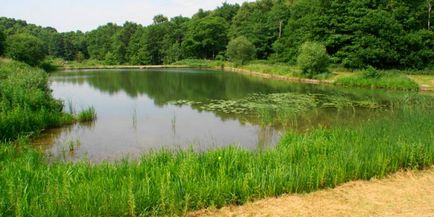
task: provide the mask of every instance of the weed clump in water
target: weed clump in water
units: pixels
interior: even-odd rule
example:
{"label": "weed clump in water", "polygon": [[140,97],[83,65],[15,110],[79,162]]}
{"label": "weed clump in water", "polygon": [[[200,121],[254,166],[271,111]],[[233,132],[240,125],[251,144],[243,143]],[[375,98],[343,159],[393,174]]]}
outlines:
{"label": "weed clump in water", "polygon": [[77,118],[79,122],[88,122],[96,120],[97,116],[96,111],[94,107],[90,107],[88,108],[83,110],[78,114]]}

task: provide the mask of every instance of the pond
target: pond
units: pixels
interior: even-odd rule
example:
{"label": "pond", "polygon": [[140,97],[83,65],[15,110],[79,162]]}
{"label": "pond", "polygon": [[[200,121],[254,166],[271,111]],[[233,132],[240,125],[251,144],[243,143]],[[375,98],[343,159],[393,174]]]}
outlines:
{"label": "pond", "polygon": [[[118,160],[126,158],[134,158],[151,150],[170,149],[192,149],[200,151],[233,145],[253,149],[273,147],[287,130],[304,131],[312,128],[355,123],[383,114],[391,105],[390,96],[379,91],[363,90],[354,90],[322,86],[290,83],[283,81],[273,81],[229,72],[191,69],[154,69],[152,70],[101,70],[57,72],[50,75],[50,83],[54,97],[64,101],[66,112],[76,113],[91,106],[96,109],[97,119],[92,122],[64,127],[47,131],[34,143],[54,158],[69,160],[87,159],[93,162]],[[69,152],[70,143],[74,145],[74,150]]]}

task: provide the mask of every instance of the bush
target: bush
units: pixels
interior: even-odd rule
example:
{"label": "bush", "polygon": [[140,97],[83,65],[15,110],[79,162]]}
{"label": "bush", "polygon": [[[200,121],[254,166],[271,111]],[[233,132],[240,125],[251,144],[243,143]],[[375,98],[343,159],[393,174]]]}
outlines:
{"label": "bush", "polygon": [[42,41],[36,37],[28,34],[18,34],[12,36],[7,40],[6,47],[6,55],[11,58],[20,61],[24,62],[32,66],[36,66],[44,59],[46,55],[46,51]]}
{"label": "bush", "polygon": [[325,46],[320,43],[316,42],[306,42],[301,46],[297,60],[298,65],[302,68],[303,74],[308,75],[306,76],[312,77],[315,75],[323,73],[328,71],[327,68],[329,64],[329,56],[327,53]]}
{"label": "bush", "polygon": [[373,67],[370,67],[366,68],[366,69],[362,71],[362,77],[368,79],[378,79],[382,77],[382,74],[377,70]]}
{"label": "bush", "polygon": [[47,72],[52,72],[57,70],[57,65],[53,62],[55,61],[51,59],[47,59],[43,61],[39,64],[39,67],[46,71]]}
{"label": "bush", "polygon": [[116,56],[111,52],[107,52],[105,56],[105,64],[110,65],[117,65],[118,63]]}
{"label": "bush", "polygon": [[238,64],[242,65],[248,61],[249,61],[255,58],[256,53],[256,49],[254,45],[245,37],[241,36],[237,38],[230,41],[227,47],[227,54],[230,60]]}

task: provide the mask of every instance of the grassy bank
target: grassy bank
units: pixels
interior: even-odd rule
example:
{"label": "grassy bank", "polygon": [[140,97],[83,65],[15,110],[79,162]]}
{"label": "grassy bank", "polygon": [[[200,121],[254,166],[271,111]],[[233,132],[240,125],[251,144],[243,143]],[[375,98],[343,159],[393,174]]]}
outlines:
{"label": "grassy bank", "polygon": [[230,69],[230,71],[234,71],[255,72],[257,76],[266,75],[262,77],[269,77],[281,80],[288,80],[315,84],[324,83],[336,84],[340,86],[355,87],[374,88],[398,90],[415,91],[419,90],[430,91],[434,90],[434,72],[431,70],[390,70],[382,71],[386,76],[380,79],[368,79],[361,77],[362,71],[351,71],[337,67],[330,68],[331,73],[318,75],[311,79],[307,79],[302,75],[301,71],[298,67],[285,64],[273,64],[266,61],[253,61],[245,65],[235,65],[233,62],[213,60],[188,59],[182,60],[169,65],[107,65],[105,62],[93,60],[86,60],[81,62],[73,61],[66,61],[59,59],[53,59],[49,61],[54,68],[61,69],[142,69],[182,67],[203,68]]}
{"label": "grassy bank", "polygon": [[46,128],[59,126],[66,123],[71,123],[74,118],[70,115],[62,113],[62,103],[52,98],[51,91],[48,86],[48,78],[47,73],[42,70],[34,68],[22,63],[6,60],[1,60],[0,65],[0,141],[5,140],[14,139],[23,134],[27,134],[36,133]]}
{"label": "grassy bank", "polygon": [[379,88],[384,89],[399,90],[414,91],[418,91],[420,88],[419,84],[405,75],[397,73],[392,73],[380,72],[382,76],[377,78],[365,77],[363,72],[358,72],[350,75],[339,78],[335,81],[336,86],[337,85],[351,87]]}
{"label": "grassy bank", "polygon": [[[344,69],[336,67],[330,67],[331,74],[322,74],[315,77],[313,81],[317,80],[319,82],[306,81],[309,83],[332,83],[339,86],[356,87],[374,88],[411,91],[423,90],[427,91],[434,90],[434,71],[430,70],[384,70],[379,72],[383,75],[381,78],[367,78],[363,76],[363,70],[354,71],[354,72]],[[254,61],[248,64],[240,66],[237,66],[230,62],[215,61],[207,60],[184,60],[174,64],[186,65],[194,67],[204,67],[215,68],[225,66],[225,67],[241,69],[247,72],[252,72],[261,73],[265,75],[271,75],[278,79],[288,78],[287,80],[304,82],[299,78],[303,78],[301,71],[298,67],[286,65],[287,64],[271,64],[265,61]]]}
{"label": "grassy bank", "polygon": [[6,215],[27,216],[96,216],[175,215],[182,215],[189,211],[210,207],[218,207],[230,204],[241,204],[253,199],[279,195],[290,192],[309,192],[324,188],[332,187],[351,180],[385,176],[402,168],[421,169],[434,163],[434,111],[405,110],[397,113],[392,117],[382,120],[371,121],[361,126],[353,128],[317,129],[305,134],[290,133],[284,137],[278,146],[274,149],[252,152],[233,147],[200,153],[189,151],[172,152],[168,151],[160,151],[146,155],[138,161],[93,165],[83,162],[77,164],[57,162],[48,164],[41,154],[30,148],[8,144],[0,145],[0,159],[1,163],[0,184],[0,212]]}

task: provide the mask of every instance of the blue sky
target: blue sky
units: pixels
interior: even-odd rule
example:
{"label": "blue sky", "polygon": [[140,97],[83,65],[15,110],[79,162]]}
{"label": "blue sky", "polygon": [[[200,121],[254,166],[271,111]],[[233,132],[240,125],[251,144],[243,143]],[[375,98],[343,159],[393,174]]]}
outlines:
{"label": "blue sky", "polygon": [[79,30],[86,31],[94,29],[98,26],[110,22],[122,24],[126,21],[132,21],[146,25],[152,23],[152,18],[159,13],[169,17],[180,15],[187,16],[191,16],[201,8],[208,10],[213,9],[225,2],[232,3],[241,3],[245,1],[254,1],[252,0],[1,0],[0,7],[0,16],[25,20],[31,23],[43,26],[51,26],[62,32]]}

